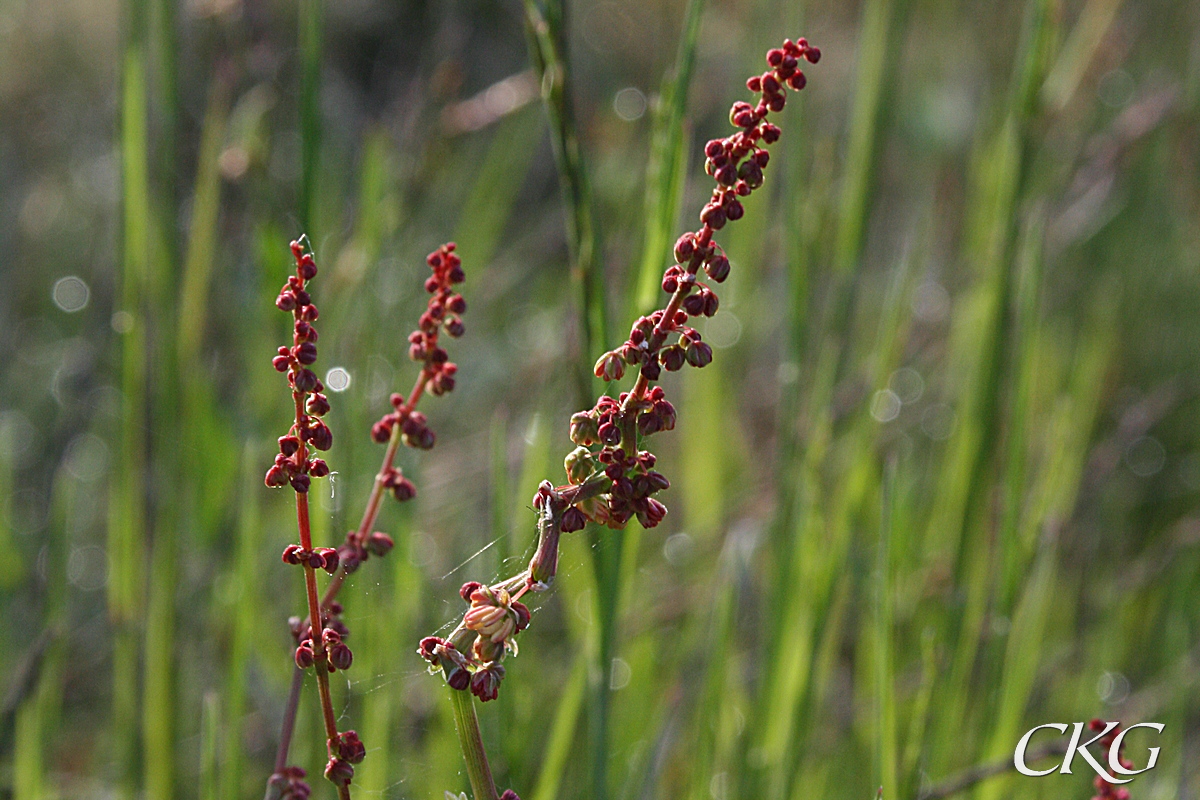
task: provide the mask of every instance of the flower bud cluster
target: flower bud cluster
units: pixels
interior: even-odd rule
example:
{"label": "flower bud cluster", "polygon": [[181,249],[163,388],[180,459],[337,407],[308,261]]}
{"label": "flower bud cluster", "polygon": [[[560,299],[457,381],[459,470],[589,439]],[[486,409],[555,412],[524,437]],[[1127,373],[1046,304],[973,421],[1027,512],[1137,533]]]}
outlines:
{"label": "flower bud cluster", "polygon": [[492,587],[469,581],[460,588],[460,595],[469,605],[462,623],[449,640],[438,637],[427,637],[421,641],[418,653],[430,663],[432,670],[442,670],[450,687],[459,690],[468,689],[483,702],[496,699],[505,671],[502,663],[507,653],[517,654],[515,635],[529,626],[531,615],[528,607],[515,598],[502,586]]}
{"label": "flower bud cluster", "polygon": [[312,479],[327,476],[330,469],[323,459],[309,456],[309,447],[320,452],[330,449],[333,439],[331,430],[321,418],[331,409],[323,385],[310,367],[316,360],[318,334],[313,324],[320,316],[307,289],[307,282],[317,275],[317,269],[312,255],[300,241],[292,241],[291,248],[296,264],[296,273],[289,277],[276,299],[276,307],[293,315],[293,346],[279,347],[271,365],[279,372],[287,374],[296,408],[295,421],[290,431],[278,440],[279,451],[265,476],[265,485],[275,488],[290,485],[297,493],[307,493]]}
{"label": "flower bud cluster", "polygon": [[[663,371],[678,371],[686,365],[703,368],[712,362],[712,349],[688,323],[691,318],[712,317],[719,308],[719,297],[709,284],[698,279],[701,271],[714,283],[722,283],[730,273],[730,260],[713,240],[713,233],[745,214],[741,200],[760,187],[770,156],[765,148],[779,139],[779,128],[766,120],[769,114],[784,109],[787,89],[800,90],[807,80],[799,67],[802,58],[816,64],[821,52],[802,38],[767,52],[768,71],[747,81],[748,88],[760,96],[755,104],[739,101],[731,108],[730,121],[740,130],[728,137],[707,142],[705,169],[718,183],[700,216],[702,229],[681,235],[674,247],[675,263],[664,272],[661,288],[671,296],[665,308],[636,320],[625,343],[597,359],[593,374],[606,381],[621,380],[627,367],[639,370],[634,390],[614,398],[602,396],[593,409],[573,415],[570,428],[571,441],[583,448],[600,447],[597,452],[588,451],[612,482],[606,493],[576,505],[585,518],[619,529],[635,516],[645,528],[660,523],[667,509],[651,495],[667,486],[667,479],[651,469],[653,455],[635,451],[635,438],[674,428],[676,411],[665,398],[661,387],[650,385],[659,380]],[[567,463],[568,480],[574,485],[584,480],[584,456],[576,452]],[[563,515],[564,532],[579,522],[577,517]]]}
{"label": "flower bud cluster", "polygon": [[339,562],[339,555],[336,549],[330,548],[315,548],[309,551],[297,544],[288,544],[281,555],[284,563],[294,565],[306,565],[314,569],[324,569],[330,574],[336,572]]}
{"label": "flower bud cluster", "polygon": [[274,773],[267,783],[277,789],[280,800],[308,800],[311,794],[311,787],[304,779],[306,775],[305,770],[297,766],[287,766],[280,772]]}
{"label": "flower bud cluster", "polygon": [[337,550],[337,554],[344,572],[348,574],[357,570],[360,565],[372,555],[379,557],[387,555],[394,547],[394,540],[388,534],[377,531],[368,535],[357,531],[349,531],[344,542]]}
{"label": "flower bud cluster", "polygon": [[712,349],[688,322],[697,317],[712,317],[719,309],[719,298],[710,284],[724,283],[730,272],[730,260],[713,238],[715,232],[744,215],[743,199],[761,186],[769,157],[766,147],[778,140],[781,130],[766,120],[769,114],[784,109],[787,89],[800,90],[807,80],[798,66],[803,59],[816,64],[820,51],[800,39],[767,52],[768,71],[747,81],[748,88],[759,95],[755,103],[737,102],[731,110],[731,121],[739,130],[727,138],[709,141],[705,147],[706,171],[718,184],[700,215],[701,229],[683,234],[674,245],[675,263],[664,272],[661,288],[671,296],[665,307],[635,321],[626,342],[597,359],[593,374],[608,382],[623,379],[627,369],[638,371],[634,387],[616,397],[601,396],[593,408],[572,415],[569,435],[576,448],[563,460],[568,484],[558,487],[544,480],[532,500],[538,519],[539,545],[526,571],[490,588],[474,582],[463,585],[462,596],[471,606],[450,638],[426,637],[417,650],[457,691],[469,689],[483,700],[494,699],[505,670],[499,663],[507,652],[516,652],[514,636],[529,623],[529,611],[518,599],[526,592],[545,589],[557,573],[559,535],[584,528],[589,520],[619,530],[635,517],[645,529],[661,523],[668,509],[654,496],[669,487],[669,480],[656,469],[656,456],[639,447],[639,438],[675,428],[676,411],[657,382],[665,371],[707,366],[713,359]]}
{"label": "flower bud cluster", "polygon": [[[408,337],[410,358],[423,364],[420,380],[421,390],[439,396],[454,389],[457,365],[449,361],[447,351],[439,345],[439,334],[443,330],[452,337],[460,337],[464,331],[461,315],[466,309],[466,301],[451,288],[465,279],[459,256],[454,252],[456,245],[452,242],[443,245],[428,255],[426,260],[434,274],[426,280],[425,288],[431,295],[426,309],[419,318],[418,327]],[[380,419],[372,428],[372,438],[379,443],[388,442],[396,425],[400,425],[404,444],[419,449],[431,449],[436,438],[427,426],[425,416],[407,405],[404,397],[397,394],[391,400],[394,410]]]}
{"label": "flower bud cluster", "polygon": [[[1101,776],[1097,775],[1093,782],[1097,792],[1090,800],[1129,800],[1130,794],[1126,788],[1109,783]],[[1119,724],[1099,740],[1106,760],[1111,756],[1111,750],[1115,741],[1122,729]],[[1133,763],[1123,755],[1123,741],[1122,744],[1122,751],[1117,754],[1118,763],[1126,769],[1133,769]],[[1090,729],[1097,732],[1102,731],[1108,723],[1099,719],[1093,719],[1089,724]]]}
{"label": "flower bud cluster", "polygon": [[366,754],[365,747],[354,730],[340,732],[336,738],[327,742],[330,757],[324,772],[326,778],[337,785],[348,786],[354,775],[353,765],[361,763],[364,759]]}
{"label": "flower bud cluster", "polygon": [[[328,612],[323,613],[323,625],[321,633],[321,641],[329,672],[349,669],[354,656],[343,640],[349,636],[349,631],[340,618],[343,609],[340,603],[335,601],[330,604]],[[293,634],[298,643],[295,652],[295,660],[298,667],[304,670],[312,666],[320,657],[313,643],[311,625],[302,625],[299,618],[293,617],[291,621]]]}

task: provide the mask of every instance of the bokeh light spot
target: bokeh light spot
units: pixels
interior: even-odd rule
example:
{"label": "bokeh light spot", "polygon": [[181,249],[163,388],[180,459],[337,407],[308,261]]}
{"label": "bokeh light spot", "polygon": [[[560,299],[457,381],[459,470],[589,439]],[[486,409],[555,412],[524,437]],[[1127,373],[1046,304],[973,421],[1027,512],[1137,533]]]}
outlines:
{"label": "bokeh light spot", "polygon": [[871,416],[878,421],[884,423],[892,421],[899,415],[902,405],[900,397],[890,389],[885,389],[876,392],[872,399],[870,410]]}
{"label": "bokeh light spot", "polygon": [[614,111],[624,121],[634,121],[641,118],[645,114],[648,105],[646,96],[638,89],[634,87],[626,87],[616,92],[613,103]]}
{"label": "bokeh light spot", "polygon": [[351,381],[351,375],[347,370],[341,367],[333,367],[327,373],[324,382],[327,388],[333,392],[342,392],[349,388]]}
{"label": "bokeh light spot", "polygon": [[895,392],[902,403],[909,404],[916,402],[922,396],[924,389],[924,380],[918,371],[909,367],[904,367],[893,372],[889,379],[888,388]]}
{"label": "bokeh light spot", "polygon": [[1125,454],[1125,461],[1130,470],[1139,477],[1149,477],[1158,473],[1164,467],[1166,455],[1163,445],[1153,437],[1143,435],[1130,444]]}
{"label": "bokeh light spot", "polygon": [[56,306],[67,313],[75,313],[85,308],[88,303],[90,295],[89,286],[81,279],[74,275],[61,278],[53,285],[52,297]]}

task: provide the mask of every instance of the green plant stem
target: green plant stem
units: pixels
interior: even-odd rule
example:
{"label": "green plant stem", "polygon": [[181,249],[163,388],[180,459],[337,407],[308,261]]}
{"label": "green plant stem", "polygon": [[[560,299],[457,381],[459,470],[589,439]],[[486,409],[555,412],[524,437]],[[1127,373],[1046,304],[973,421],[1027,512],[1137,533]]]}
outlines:
{"label": "green plant stem", "polygon": [[454,711],[456,729],[466,765],[469,780],[475,800],[499,800],[499,796],[493,779],[484,747],[472,696],[469,692],[450,689]]}
{"label": "green plant stem", "polygon": [[558,169],[566,212],[572,279],[578,294],[580,331],[581,369],[577,374],[578,402],[584,402],[591,392],[592,378],[589,361],[598,344],[603,345],[607,334],[607,318],[603,276],[597,265],[599,246],[588,173],[580,145],[574,116],[571,88],[564,49],[567,36],[565,29],[565,12],[561,0],[550,3],[544,15],[535,0],[524,0],[528,45],[535,72],[542,88],[544,104],[551,123],[551,138]]}

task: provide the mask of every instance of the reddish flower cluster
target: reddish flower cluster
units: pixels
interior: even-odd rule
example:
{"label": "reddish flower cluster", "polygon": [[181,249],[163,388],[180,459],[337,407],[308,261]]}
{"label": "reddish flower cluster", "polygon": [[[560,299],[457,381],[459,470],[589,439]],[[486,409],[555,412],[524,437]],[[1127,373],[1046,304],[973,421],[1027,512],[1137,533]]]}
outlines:
{"label": "reddish flower cluster", "polygon": [[[1097,791],[1091,800],[1129,800],[1130,794],[1126,788],[1113,785],[1099,775],[1094,778],[1094,785]],[[1111,750],[1116,738],[1121,731],[1121,727],[1118,723],[1111,731],[1099,740],[1107,757],[1111,757]],[[1108,723],[1099,719],[1093,719],[1088,726],[1094,731],[1102,731]],[[1122,767],[1133,770],[1133,763],[1119,752],[1117,758]]]}
{"label": "reddish flower cluster", "polygon": [[451,687],[460,690],[470,689],[483,702],[496,699],[505,670],[501,663],[508,653],[517,654],[516,634],[528,627],[532,617],[528,607],[510,594],[503,586],[491,587],[472,581],[461,586],[460,596],[470,605],[462,623],[449,639],[428,636],[420,642],[418,653],[430,663],[432,670],[442,670]]}
{"label": "reddish flower cluster", "polygon": [[[460,337],[464,331],[461,315],[466,309],[465,299],[451,288],[465,279],[460,257],[454,252],[456,245],[451,241],[427,256],[427,262],[434,274],[426,280],[425,288],[432,296],[418,323],[418,327],[408,337],[410,358],[423,364],[422,377],[429,392],[438,396],[454,389],[457,365],[448,360],[448,352],[437,343],[442,329],[452,337]],[[427,426],[425,416],[415,410],[403,396],[396,394],[390,399],[395,410],[381,418],[372,429],[372,435],[377,443],[388,443],[395,425],[400,425],[404,443],[411,447],[430,450],[436,438]],[[412,494],[403,497],[397,492],[397,499],[410,499]],[[412,490],[409,483],[405,491]]]}
{"label": "reddish flower cluster", "polygon": [[[645,451],[635,451],[635,438],[674,428],[675,411],[659,386],[649,386],[660,378],[662,370],[677,371],[686,364],[701,368],[712,362],[712,349],[688,323],[690,318],[714,316],[720,304],[715,290],[697,278],[701,270],[715,284],[726,280],[731,262],[712,238],[715,231],[745,214],[741,199],[761,186],[770,155],[764,147],[777,141],[781,131],[766,117],[785,108],[786,88],[801,90],[806,80],[798,65],[802,58],[816,64],[821,51],[801,39],[767,53],[768,71],[747,81],[748,88],[760,95],[757,104],[738,101],[731,109],[731,122],[741,129],[728,137],[707,142],[705,170],[718,183],[700,215],[701,229],[680,236],[673,251],[677,263],[666,270],[661,287],[672,296],[665,308],[635,321],[627,342],[600,357],[593,370],[597,377],[610,381],[622,379],[627,365],[638,368],[639,376],[635,388],[616,399],[603,395],[594,408],[571,417],[571,440],[584,448],[601,446],[595,455],[610,483],[600,496],[578,502],[575,507],[586,519],[620,529],[635,515],[643,527],[653,527],[663,519],[667,509],[651,495],[670,486],[667,478],[652,470],[655,456]],[[582,468],[567,466],[571,483],[581,483],[588,477]],[[564,522],[583,527],[575,515],[564,515]],[[573,456],[576,463],[586,459],[578,450]]]}
{"label": "reddish flower cluster", "polygon": [[[353,656],[351,650],[342,640],[349,635],[348,631],[339,619],[326,617],[326,624],[322,631],[322,639],[328,658],[327,671],[346,670],[352,665]],[[307,669],[315,663],[315,653],[313,645],[311,626],[305,626],[304,630],[298,634],[298,645],[295,651],[295,662],[300,669]],[[342,611],[339,603],[337,613]]]}
{"label": "reddish flower cluster", "polygon": [[280,772],[273,774],[269,780],[269,785],[278,789],[280,800],[308,800],[311,794],[311,787],[304,779],[307,771],[297,766],[287,766]]}
{"label": "reddish flower cluster", "polygon": [[321,382],[309,366],[316,362],[318,333],[312,324],[318,319],[319,313],[306,288],[307,281],[316,276],[317,270],[312,254],[297,240],[290,244],[296,263],[296,274],[289,277],[276,300],[276,306],[281,310],[292,313],[294,318],[294,338],[292,347],[280,347],[271,363],[278,372],[287,373],[296,409],[295,421],[289,433],[278,440],[279,452],[264,479],[268,487],[281,487],[290,483],[294,490],[301,493],[308,492],[311,477],[323,477],[329,474],[328,466],[321,458],[308,458],[306,444],[324,452],[332,446],[332,432],[320,418],[328,412],[330,407]]}
{"label": "reddish flower cluster", "polygon": [[662,289],[671,296],[663,309],[636,320],[625,343],[597,359],[593,374],[607,381],[621,380],[628,368],[637,367],[638,377],[630,392],[600,397],[593,408],[572,415],[569,436],[578,447],[563,461],[568,483],[561,487],[544,480],[532,501],[538,518],[539,545],[526,571],[489,588],[472,581],[461,590],[471,607],[449,638],[426,637],[417,651],[457,690],[470,690],[483,700],[494,699],[504,674],[499,662],[507,652],[516,652],[514,636],[529,623],[528,610],[518,600],[525,592],[543,590],[556,575],[560,534],[582,529],[589,520],[619,530],[635,517],[645,529],[659,525],[668,509],[653,496],[670,486],[667,477],[655,470],[656,456],[638,448],[639,438],[675,428],[676,411],[657,382],[663,370],[677,371],[687,364],[701,368],[712,362],[712,349],[688,323],[691,318],[714,316],[720,304],[716,291],[698,278],[701,270],[713,283],[722,283],[730,273],[730,261],[713,239],[714,232],[745,214],[741,200],[760,187],[769,158],[765,147],[777,141],[781,131],[766,118],[785,107],[787,89],[800,90],[806,83],[799,61],[817,63],[820,51],[802,39],[767,52],[768,71],[747,81],[747,87],[759,95],[757,103],[735,102],[730,121],[741,130],[726,138],[709,141],[705,148],[706,170],[718,183],[700,215],[701,229],[681,235],[674,248],[676,262],[663,274]]}

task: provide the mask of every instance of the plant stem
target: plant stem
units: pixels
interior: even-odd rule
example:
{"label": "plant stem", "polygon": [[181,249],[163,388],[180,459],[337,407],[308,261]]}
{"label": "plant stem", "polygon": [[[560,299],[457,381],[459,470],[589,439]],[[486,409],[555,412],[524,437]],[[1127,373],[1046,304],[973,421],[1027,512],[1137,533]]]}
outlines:
{"label": "plant stem", "polygon": [[459,741],[464,756],[469,780],[475,800],[499,800],[484,747],[472,696],[469,692],[450,689]]}
{"label": "plant stem", "polygon": [[[360,534],[369,531],[376,522],[383,498],[384,478],[392,467],[401,441],[400,425],[395,425],[392,430],[388,445],[365,508],[363,517],[358,530]],[[303,684],[305,672],[297,667],[293,673],[288,702],[285,707],[274,771],[279,774],[287,765],[287,759],[299,704],[299,697]],[[339,567],[320,600],[319,610],[327,610],[336,598],[345,581],[347,574],[344,568]],[[306,496],[297,494],[298,516],[302,513],[301,532],[301,546],[311,550],[311,532],[307,523],[308,513]],[[422,369],[404,406],[413,410],[423,395],[429,380],[428,370]],[[318,682],[324,694],[328,695],[328,674],[318,668]],[[319,616],[311,594],[309,600],[309,623]],[[325,649],[322,642],[318,653],[318,637],[314,635],[314,652],[319,661]],[[333,719],[331,703],[325,713],[327,734]],[[310,576],[315,590],[315,572],[306,566],[306,590]],[[304,511],[299,510],[303,497]],[[327,706],[323,696],[322,701],[323,709]],[[335,726],[333,736],[337,736]]]}
{"label": "plant stem", "polygon": [[[332,748],[338,737],[336,718],[333,710],[328,678],[328,655],[323,641],[319,599],[314,568],[306,563],[304,566],[306,591],[312,628],[312,642],[315,658],[314,670],[317,678],[318,688],[328,746]],[[301,545],[305,550],[311,550],[312,546],[307,493],[296,492],[296,503]],[[348,786],[339,784],[338,791],[340,800],[349,800],[350,796]]]}

